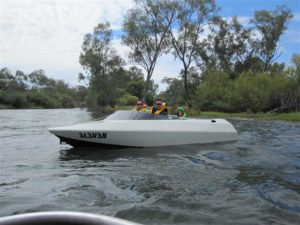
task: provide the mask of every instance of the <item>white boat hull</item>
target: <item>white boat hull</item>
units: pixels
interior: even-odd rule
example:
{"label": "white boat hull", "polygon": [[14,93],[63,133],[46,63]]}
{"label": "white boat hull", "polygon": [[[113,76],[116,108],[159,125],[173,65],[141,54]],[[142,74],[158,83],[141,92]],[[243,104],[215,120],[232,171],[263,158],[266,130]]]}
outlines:
{"label": "white boat hull", "polygon": [[61,141],[66,142],[74,146],[81,145],[103,145],[118,146],[141,147],[149,147],[175,145],[198,144],[234,141],[238,138],[236,129],[227,121],[223,119],[217,119],[213,120],[207,119],[190,119],[186,120],[108,120],[96,121],[64,127],[53,128],[49,128],[49,131],[61,139]]}

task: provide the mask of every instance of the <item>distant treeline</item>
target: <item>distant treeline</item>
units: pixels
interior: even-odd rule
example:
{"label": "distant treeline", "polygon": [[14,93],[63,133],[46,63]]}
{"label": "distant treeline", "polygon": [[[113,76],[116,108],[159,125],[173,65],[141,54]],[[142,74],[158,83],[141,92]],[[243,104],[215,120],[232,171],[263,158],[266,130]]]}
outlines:
{"label": "distant treeline", "polygon": [[[137,99],[143,97],[144,81],[142,70],[136,67],[131,67],[127,69],[120,67],[112,72],[111,72],[109,76],[91,83],[88,89],[83,85],[71,87],[62,80],[56,80],[47,76],[43,70],[36,70],[29,74],[26,74],[19,70],[14,74],[7,68],[0,69],[0,108],[64,108],[81,107],[98,108],[104,106],[108,106],[112,108],[117,105],[119,106],[134,105]],[[155,96],[157,91],[158,85],[155,85],[152,80],[150,83],[151,96]],[[84,80],[83,74],[79,75],[80,80]]]}
{"label": "distant treeline", "polygon": [[47,77],[43,70],[37,70],[27,75],[23,72],[18,70],[14,75],[7,67],[0,70],[0,108],[17,108],[15,109],[24,108],[64,108],[81,107],[85,105],[85,98],[87,90],[84,86],[79,86],[71,88],[63,80],[57,80]]}

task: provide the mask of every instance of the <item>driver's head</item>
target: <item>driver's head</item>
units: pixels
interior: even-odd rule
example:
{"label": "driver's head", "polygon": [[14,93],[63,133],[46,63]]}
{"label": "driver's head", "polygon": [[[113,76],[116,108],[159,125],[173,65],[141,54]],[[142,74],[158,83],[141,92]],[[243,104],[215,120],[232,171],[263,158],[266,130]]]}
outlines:
{"label": "driver's head", "polygon": [[156,99],[155,102],[155,106],[159,109],[161,109],[163,105],[163,101],[160,99]]}

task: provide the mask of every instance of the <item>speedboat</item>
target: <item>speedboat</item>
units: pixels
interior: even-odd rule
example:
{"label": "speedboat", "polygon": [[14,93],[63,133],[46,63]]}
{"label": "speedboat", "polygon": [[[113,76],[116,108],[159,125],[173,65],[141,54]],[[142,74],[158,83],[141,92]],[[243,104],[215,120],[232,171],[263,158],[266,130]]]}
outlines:
{"label": "speedboat", "polygon": [[148,113],[122,110],[123,111],[117,111],[103,119],[64,127],[49,128],[50,132],[58,137],[60,141],[76,147],[80,146],[101,145],[104,147],[116,147],[120,146],[127,147],[150,147],[163,146],[180,145],[213,143],[220,142],[235,141],[238,137],[237,132],[231,123],[223,119],[192,119],[194,118],[181,119],[176,116],[168,115],[156,115]]}

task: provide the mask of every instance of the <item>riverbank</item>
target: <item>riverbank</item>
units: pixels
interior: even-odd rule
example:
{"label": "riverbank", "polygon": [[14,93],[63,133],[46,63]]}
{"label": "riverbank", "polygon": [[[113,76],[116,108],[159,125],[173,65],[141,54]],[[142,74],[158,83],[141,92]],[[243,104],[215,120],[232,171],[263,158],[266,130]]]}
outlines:
{"label": "riverbank", "polygon": [[247,112],[239,113],[233,113],[213,112],[199,112],[201,113],[197,113],[193,114],[193,116],[197,116],[211,118],[215,117],[228,118],[247,118],[251,119],[251,118],[255,119],[270,120],[280,120],[294,122],[300,122],[300,112],[286,113],[245,113]]}
{"label": "riverbank", "polygon": [[[246,118],[251,119],[272,120],[278,120],[294,122],[300,122],[300,112],[284,113],[262,113],[264,112],[256,113],[250,113],[246,112],[238,113],[214,112],[196,111],[198,110],[191,109],[193,110],[188,110],[188,115],[192,117],[213,118],[224,118],[228,119],[233,118]],[[129,110],[133,109],[133,106],[118,106],[114,108],[110,107],[105,107],[100,109],[96,109],[92,110],[92,112],[97,113],[101,111],[101,113],[105,112],[108,113],[115,110]],[[173,108],[169,107],[168,106],[169,113],[172,114],[176,114],[176,113]],[[12,109],[14,108],[5,107],[2,105],[0,105],[0,109]],[[33,107],[30,109],[42,109],[42,107]]]}
{"label": "riverbank", "polygon": [[[294,122],[300,122],[300,112],[282,113],[266,113],[262,112],[256,113],[243,112],[239,113],[214,112],[208,112],[191,109],[192,110],[187,110],[189,116],[194,117],[215,118],[219,117],[220,118],[228,118],[226,119],[235,118],[244,118],[253,119],[272,120],[278,120]],[[115,110],[129,110],[133,108],[133,106],[123,106],[119,107],[116,107]],[[168,110],[170,114],[176,114],[174,107],[168,107]]]}

